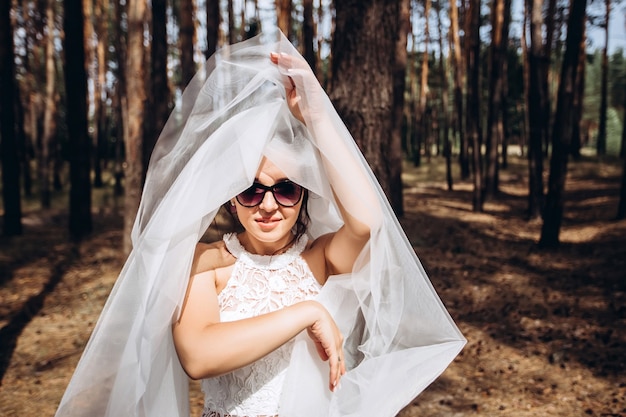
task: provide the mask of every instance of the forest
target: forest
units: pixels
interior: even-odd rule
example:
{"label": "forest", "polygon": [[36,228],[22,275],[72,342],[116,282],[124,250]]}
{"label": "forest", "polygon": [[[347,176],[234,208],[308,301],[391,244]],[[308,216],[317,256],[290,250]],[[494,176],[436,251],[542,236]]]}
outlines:
{"label": "forest", "polygon": [[[626,416],[626,335],[626,94],[626,50],[610,47],[611,17],[622,15],[620,33],[626,32],[625,3],[620,0],[150,0],[4,0],[0,2],[0,201],[0,416],[52,415],[131,246],[130,236],[153,146],[188,82],[217,49],[263,33],[281,32],[295,45],[313,69],[374,172],[442,300],[469,341],[465,349],[445,373],[398,416]],[[203,398],[195,385],[191,411],[200,416]],[[588,35],[600,33],[600,43]]]}

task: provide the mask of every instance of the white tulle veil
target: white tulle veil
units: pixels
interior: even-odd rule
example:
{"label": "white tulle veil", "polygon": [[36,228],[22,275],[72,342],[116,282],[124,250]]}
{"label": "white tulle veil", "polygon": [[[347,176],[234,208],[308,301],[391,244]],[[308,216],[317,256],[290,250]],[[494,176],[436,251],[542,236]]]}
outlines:
{"label": "white tulle veil", "polygon": [[[133,233],[133,249],[113,289],[55,416],[189,416],[188,380],[176,357],[170,327],[177,318],[187,285],[195,245],[211,225],[222,204],[252,184],[260,160],[265,155],[290,178],[310,190],[308,208],[311,220],[308,232],[312,238],[339,228],[342,223],[335,198],[353,200],[344,207],[355,207],[354,200],[371,192],[384,217],[374,224],[370,241],[358,258],[352,273],[331,277],[319,296],[346,336],[345,348],[348,370],[335,394],[327,390],[328,365],[320,360],[305,334],[297,338],[281,402],[281,417],[359,416],[393,416],[444,371],[466,342],[439,299],[371,171],[325,93],[323,110],[330,121],[338,142],[330,146],[316,138],[316,127],[308,129],[292,116],[286,104],[284,84],[286,71],[269,62],[270,51],[299,56],[295,48],[278,32],[278,36],[262,36],[219,50],[193,79],[182,96],[182,104],[171,115],[154,149]],[[367,190],[355,189],[351,196],[334,196],[321,157],[345,182],[366,183]],[[372,202],[364,199],[352,215],[367,222]]]}

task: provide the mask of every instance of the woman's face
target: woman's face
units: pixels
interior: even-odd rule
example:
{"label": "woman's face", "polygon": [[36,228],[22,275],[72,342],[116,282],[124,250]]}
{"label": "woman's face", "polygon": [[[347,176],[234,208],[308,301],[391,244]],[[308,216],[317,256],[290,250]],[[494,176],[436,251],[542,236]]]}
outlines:
{"label": "woman's face", "polygon": [[[294,207],[285,207],[277,203],[272,192],[266,191],[261,203],[253,207],[242,206],[235,197],[231,200],[235,205],[238,219],[246,231],[242,241],[245,247],[248,243],[247,249],[259,254],[272,254],[289,244],[293,238],[291,231],[298,218],[302,203],[302,197]],[[267,186],[271,186],[287,179],[286,175],[270,161],[264,157],[256,174],[255,182]]]}

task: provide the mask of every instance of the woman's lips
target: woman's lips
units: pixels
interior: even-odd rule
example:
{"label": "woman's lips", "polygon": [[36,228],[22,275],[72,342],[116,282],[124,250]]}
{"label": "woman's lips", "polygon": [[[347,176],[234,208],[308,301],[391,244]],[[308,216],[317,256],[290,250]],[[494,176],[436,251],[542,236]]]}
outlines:
{"label": "woman's lips", "polygon": [[272,229],[276,227],[280,221],[280,219],[274,218],[259,218],[261,219],[256,219],[256,221],[260,228],[264,230],[268,230]]}

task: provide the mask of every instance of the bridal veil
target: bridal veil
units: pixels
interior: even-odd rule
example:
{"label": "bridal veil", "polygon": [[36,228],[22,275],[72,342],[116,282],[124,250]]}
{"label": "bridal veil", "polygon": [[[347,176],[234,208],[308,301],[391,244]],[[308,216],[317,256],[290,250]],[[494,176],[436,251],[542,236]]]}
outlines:
{"label": "bridal veil", "polygon": [[[294,181],[309,189],[310,238],[339,229],[342,223],[336,199],[348,207],[360,207],[355,216],[369,223],[368,209],[373,203],[362,196],[373,195],[383,217],[373,222],[370,242],[361,253],[351,274],[330,277],[319,296],[345,335],[345,351],[348,373],[341,379],[341,386],[334,394],[327,389],[328,369],[304,334],[297,338],[281,401],[281,417],[358,416],[393,416],[445,370],[466,343],[440,300],[391,209],[374,175],[322,89],[317,85],[325,118],[331,122],[335,143],[321,140],[313,122],[309,130],[292,116],[286,104],[284,83],[290,69],[271,63],[269,53],[277,52],[299,57],[298,52],[280,32],[276,37],[262,35],[219,50],[191,81],[162,132],[154,150],[132,236],[133,248],[109,297],[57,411],[56,417],[87,416],[177,417],[189,415],[188,380],[177,358],[172,339],[171,324],[177,319],[186,290],[195,246],[211,226],[222,204],[251,185],[262,156],[266,156]],[[358,185],[350,197],[333,193],[322,156],[345,182],[358,177]]]}

